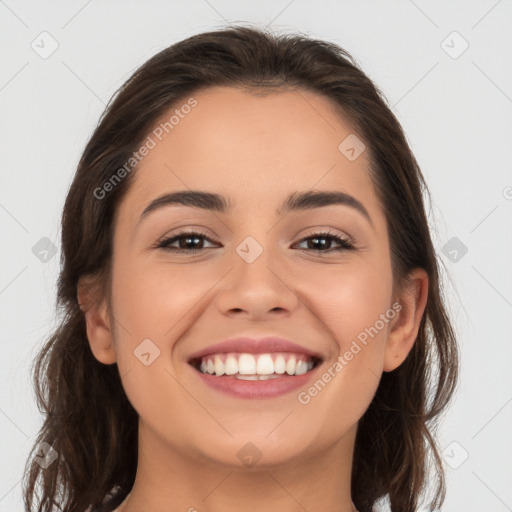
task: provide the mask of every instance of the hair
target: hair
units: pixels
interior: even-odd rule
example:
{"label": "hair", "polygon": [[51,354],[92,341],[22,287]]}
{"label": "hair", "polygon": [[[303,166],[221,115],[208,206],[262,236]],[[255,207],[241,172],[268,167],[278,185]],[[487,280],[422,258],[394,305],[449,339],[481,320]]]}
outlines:
{"label": "hair", "polygon": [[[58,280],[57,305],[62,315],[59,326],[46,341],[31,368],[38,406],[45,419],[26,464],[23,494],[26,511],[50,512],[55,507],[66,512],[82,512],[90,507],[99,511],[110,511],[119,505],[131,490],[137,473],[138,415],[125,394],[116,364],[104,365],[94,358],[87,338],[85,318],[77,298],[77,281],[83,276],[94,276],[109,295],[116,209],[137,173],[129,172],[99,200],[97,191],[129,160],[162,115],[197,92],[213,86],[236,87],[258,95],[288,89],[313,92],[329,100],[334,110],[363,140],[367,149],[369,172],[387,220],[394,283],[404,283],[411,269],[423,268],[429,277],[427,304],[414,345],[403,363],[392,372],[384,372],[373,400],[359,422],[355,444],[351,488],[353,501],[360,512],[370,512],[377,500],[388,499],[392,511],[415,511],[426,491],[432,489],[431,511],[444,503],[446,492],[444,470],[435,434],[439,418],[454,393],[458,375],[458,345],[442,295],[440,270],[430,235],[423,197],[429,190],[400,125],[380,90],[364,73],[353,57],[339,46],[300,34],[276,35],[267,30],[239,25],[198,34],[163,49],[138,68],[111,98],[81,156],[63,208],[61,269]],[[59,457],[44,470],[32,457],[44,441],[53,447]]]}

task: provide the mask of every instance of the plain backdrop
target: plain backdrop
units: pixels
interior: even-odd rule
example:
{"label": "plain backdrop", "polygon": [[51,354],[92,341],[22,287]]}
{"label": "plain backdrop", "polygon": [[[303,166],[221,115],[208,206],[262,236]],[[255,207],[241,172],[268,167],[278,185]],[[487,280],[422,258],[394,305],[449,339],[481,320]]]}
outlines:
{"label": "plain backdrop", "polygon": [[55,296],[60,254],[60,217],[64,199],[82,151],[110,97],[138,66],[164,47],[193,34],[234,23],[269,24],[277,32],[300,32],[337,43],[351,53],[384,93],[403,127],[431,190],[433,202],[428,211],[436,247],[446,273],[445,288],[462,350],[462,373],[457,395],[445,416],[439,434],[447,469],[448,498],[443,510],[472,512],[512,510],[512,371],[512,343],[508,321],[512,315],[512,120],[512,4],[511,0],[451,1],[318,1],[288,0],[253,2],[226,0],[161,1],[79,0],[55,2],[0,0],[0,104],[1,170],[0,209],[1,242],[0,293],[1,316],[0,447],[1,453],[0,512],[22,511],[21,480],[25,460],[41,424],[30,381],[30,367],[38,349],[56,324]]}

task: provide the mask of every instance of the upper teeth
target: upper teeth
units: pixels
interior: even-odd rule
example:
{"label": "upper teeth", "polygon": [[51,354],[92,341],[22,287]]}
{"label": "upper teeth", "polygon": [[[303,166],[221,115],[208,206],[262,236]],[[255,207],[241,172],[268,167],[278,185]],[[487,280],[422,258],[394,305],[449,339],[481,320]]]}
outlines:
{"label": "upper teeth", "polygon": [[233,375],[237,374],[244,375],[259,375],[284,374],[285,372],[289,375],[300,375],[305,373],[313,367],[313,360],[304,354],[274,353],[255,354],[245,353],[230,353],[228,354],[222,354],[210,355],[202,358],[200,366],[201,372],[219,376],[224,375]]}

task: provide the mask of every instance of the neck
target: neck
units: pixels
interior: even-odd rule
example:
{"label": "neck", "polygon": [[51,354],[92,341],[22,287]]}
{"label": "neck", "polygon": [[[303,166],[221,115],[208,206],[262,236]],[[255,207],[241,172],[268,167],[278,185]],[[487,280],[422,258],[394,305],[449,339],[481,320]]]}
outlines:
{"label": "neck", "polygon": [[118,510],[124,512],[139,512],[146,509],[155,512],[234,512],[242,509],[248,512],[265,512],[269,510],[278,510],[289,512],[316,512],[328,510],[334,512],[354,512],[350,491],[353,450],[357,425],[335,444],[309,455],[271,464],[263,464],[263,459],[250,468],[239,464],[227,464],[185,451],[179,447],[166,444],[146,426],[139,424],[139,451],[137,472],[134,485],[130,494]]}

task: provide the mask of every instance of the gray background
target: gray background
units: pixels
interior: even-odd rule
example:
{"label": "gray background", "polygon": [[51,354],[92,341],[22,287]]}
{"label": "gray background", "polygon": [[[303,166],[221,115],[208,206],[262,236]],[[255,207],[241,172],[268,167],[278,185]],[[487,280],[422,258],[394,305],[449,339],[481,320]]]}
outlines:
{"label": "gray background", "polygon": [[56,321],[55,295],[60,253],[59,226],[62,205],[81,152],[109,98],[137,67],[159,50],[190,35],[229,23],[248,22],[271,25],[277,32],[301,32],[332,41],[349,50],[385,94],[401,122],[430,187],[433,199],[430,218],[437,251],[447,270],[446,291],[462,348],[462,372],[459,390],[439,432],[447,468],[448,495],[444,510],[472,512],[512,510],[512,440],[510,434],[512,418],[512,346],[508,322],[512,312],[512,220],[512,122],[512,4],[511,0],[453,1],[267,1],[255,3],[216,0],[181,2],[88,1],[34,2],[0,0],[0,43],[3,51],[0,68],[1,156],[0,220],[2,257],[0,272],[1,337],[0,426],[1,473],[0,512],[22,510],[20,479],[25,459],[41,423],[29,379],[30,363]]}

